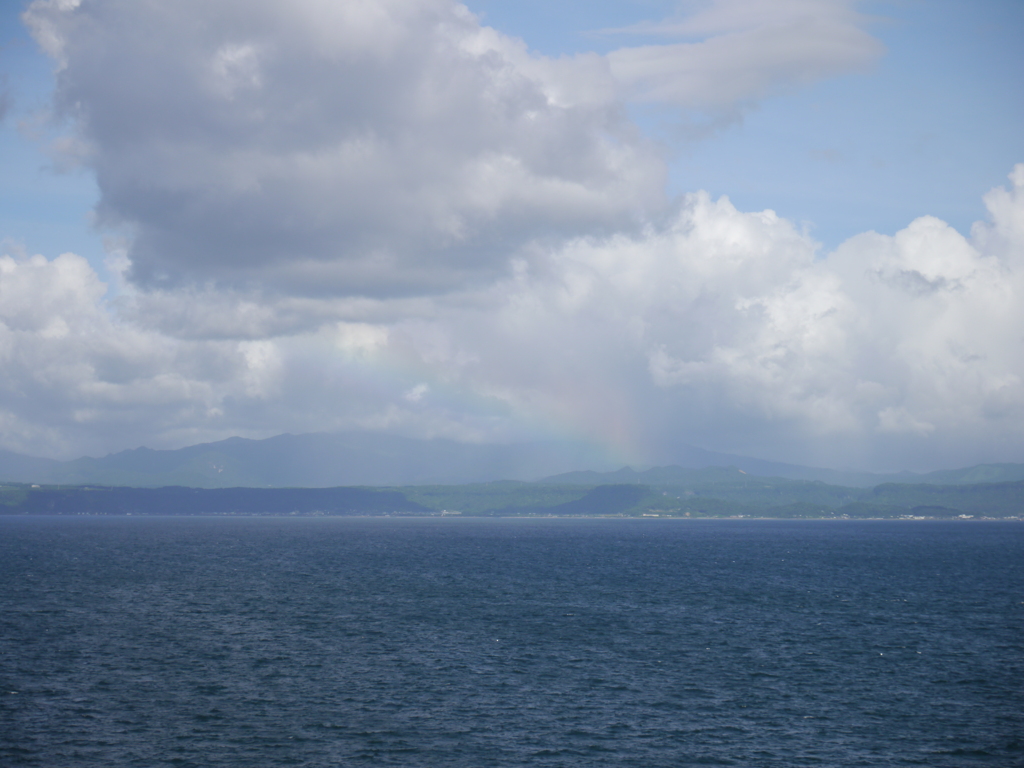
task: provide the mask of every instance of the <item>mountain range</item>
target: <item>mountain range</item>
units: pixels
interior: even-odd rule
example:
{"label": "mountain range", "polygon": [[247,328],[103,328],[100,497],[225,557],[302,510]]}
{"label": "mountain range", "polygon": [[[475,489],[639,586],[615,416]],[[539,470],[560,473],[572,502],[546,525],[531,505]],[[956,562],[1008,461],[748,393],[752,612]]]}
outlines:
{"label": "mountain range", "polygon": [[98,458],[84,457],[68,461],[41,458],[0,450],[0,481],[49,484],[149,487],[182,486],[198,488],[384,486],[479,483],[500,480],[541,481],[566,485],[639,484],[660,486],[726,480],[744,474],[866,488],[889,482],[945,484],[950,485],[1024,480],[1024,464],[992,464],[920,474],[909,473],[875,474],[787,464],[688,447],[675,454],[673,466],[644,469],[618,468],[607,454],[581,443],[555,441],[496,445],[477,445],[442,439],[422,440],[368,432],[285,434],[261,440],[236,437],[175,450],[131,449]]}

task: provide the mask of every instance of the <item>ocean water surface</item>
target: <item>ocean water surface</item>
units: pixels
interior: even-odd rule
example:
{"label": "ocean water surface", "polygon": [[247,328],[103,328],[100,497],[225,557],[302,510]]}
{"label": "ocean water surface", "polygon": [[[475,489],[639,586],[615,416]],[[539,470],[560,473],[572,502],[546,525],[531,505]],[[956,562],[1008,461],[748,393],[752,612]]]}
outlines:
{"label": "ocean water surface", "polygon": [[0,766],[239,766],[574,766],[1024,766],[1024,524],[1006,522],[762,521],[290,518],[0,517]]}

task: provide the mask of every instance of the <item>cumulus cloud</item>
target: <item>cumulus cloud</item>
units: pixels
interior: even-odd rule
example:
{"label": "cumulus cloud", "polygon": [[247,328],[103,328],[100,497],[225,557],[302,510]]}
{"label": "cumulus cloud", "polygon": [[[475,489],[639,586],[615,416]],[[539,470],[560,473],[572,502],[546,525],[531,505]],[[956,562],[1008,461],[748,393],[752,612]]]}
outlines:
{"label": "cumulus cloud", "polygon": [[781,88],[868,66],[881,52],[852,3],[839,0],[714,0],[695,13],[634,29],[652,44],[560,59],[538,56],[449,0],[178,2],[35,0],[23,17],[58,66],[56,99],[78,162],[94,169],[101,193],[97,220],[121,229],[127,246],[109,263],[113,292],[79,256],[0,258],[0,441],[7,448],[52,455],[107,451],[137,444],[166,447],[222,437],[356,427],[485,442],[568,434],[612,446],[634,461],[669,463],[679,443],[811,463],[881,468],[920,467],[1023,456],[1024,164],[984,199],[991,215],[966,236],[927,216],[892,236],[864,232],[826,256],[805,232],[770,211],[745,212],[701,192],[667,201],[663,157],[626,118],[629,101],[656,101],[680,109],[728,115]]}
{"label": "cumulus cloud", "polygon": [[[617,100],[596,96],[608,74],[592,61],[548,63],[529,56],[522,43],[482,27],[464,7],[446,0],[394,0],[376,3],[311,1],[134,3],[111,0],[81,4],[43,1],[32,4],[24,17],[38,39],[59,63],[57,101],[89,148],[101,191],[100,220],[132,231],[132,279],[151,286],[192,281],[272,285],[285,292],[369,294],[430,293],[502,271],[510,249],[531,238],[627,227],[638,213],[659,206],[665,169],[657,151],[628,123]],[[593,69],[599,82],[589,88],[568,88]]]}
{"label": "cumulus cloud", "polygon": [[448,349],[460,351],[444,360],[445,376],[456,375],[525,412],[542,413],[602,442],[626,446],[645,461],[670,461],[674,445],[686,443],[820,464],[915,468],[1024,455],[1024,357],[1021,346],[1024,238],[1018,224],[1024,208],[1024,165],[1011,173],[1012,187],[996,189],[985,198],[992,216],[967,238],[937,219],[923,216],[892,237],[865,232],[822,259],[808,236],[770,211],[747,214],[702,193],[687,197],[670,223],[640,234],[576,240],[521,271],[515,280],[495,289],[493,313],[469,309],[434,322],[435,333],[447,333]]}
{"label": "cumulus cloud", "polygon": [[688,196],[666,222],[637,233],[580,238],[518,262],[512,275],[481,288],[429,299],[360,301],[308,298],[302,311],[321,320],[290,329],[295,299],[221,295],[222,307],[258,305],[263,337],[246,332],[236,337],[174,334],[177,321],[152,322],[175,304],[193,306],[193,294],[127,292],[112,300],[85,261],[68,253],[54,260],[5,257],[0,263],[0,340],[4,369],[3,428],[7,445],[53,453],[55,445],[96,445],[95,423],[119,440],[131,433],[140,441],[167,445],[227,435],[351,428],[386,429],[412,435],[486,441],[569,434],[612,446],[634,461],[669,462],[680,442],[817,464],[921,468],[1024,456],[1024,229],[1024,171],[1022,164],[1011,175],[1011,184],[985,196],[991,216],[965,237],[938,219],[923,216],[892,236],[864,232],[822,258],[810,237],[770,211],[748,213],[701,193]]}
{"label": "cumulus cloud", "polygon": [[[140,321],[139,304],[148,300],[148,294],[108,296],[108,289],[85,259],[68,252],[54,259],[5,255],[0,260],[0,435],[5,448],[38,454],[70,457],[86,453],[97,454],[143,444],[153,447],[172,447],[234,435],[263,436],[291,428],[301,432],[358,425],[358,418],[386,407],[391,390],[376,391],[371,382],[374,351],[387,340],[387,329],[358,323],[332,323],[304,334],[259,338],[187,338],[169,334]],[[183,293],[177,302],[189,303],[193,297]]]}
{"label": "cumulus cloud", "polygon": [[50,261],[41,256],[17,260],[8,255],[0,258],[0,387],[0,426],[7,448],[44,449],[53,454],[81,445],[82,437],[97,421],[111,431],[145,411],[144,419],[150,428],[168,417],[167,405],[174,403],[193,412],[209,404],[208,391],[212,370],[196,370],[197,360],[182,359],[178,354],[179,346],[119,324],[103,304],[105,288],[85,259],[66,253]]}
{"label": "cumulus cloud", "polygon": [[554,59],[530,53],[522,42],[485,26],[453,0],[388,0],[384,2],[184,0],[173,2],[35,0],[23,16],[41,45],[59,64],[56,105],[74,124],[79,161],[95,169],[100,190],[99,222],[131,233],[131,280],[151,288],[192,283],[270,288],[295,295],[430,295],[506,275],[510,258],[529,244],[635,230],[664,211],[666,168],[659,148],[643,137],[625,116],[629,100],[655,100],[686,108],[726,110],[745,105],[785,83],[805,82],[861,66],[878,54],[878,46],[846,2],[823,0],[766,4],[761,0],[719,0],[691,18],[658,27],[660,32],[699,40]]}

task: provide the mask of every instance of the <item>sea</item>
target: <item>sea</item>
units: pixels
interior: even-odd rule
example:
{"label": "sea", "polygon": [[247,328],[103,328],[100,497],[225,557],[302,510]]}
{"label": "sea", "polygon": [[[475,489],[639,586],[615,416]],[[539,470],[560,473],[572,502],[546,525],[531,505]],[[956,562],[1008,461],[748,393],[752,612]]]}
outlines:
{"label": "sea", "polygon": [[413,766],[436,767],[923,766],[1024,766],[1024,523],[992,521],[919,521],[165,517],[26,517],[0,516],[0,765],[132,767]]}

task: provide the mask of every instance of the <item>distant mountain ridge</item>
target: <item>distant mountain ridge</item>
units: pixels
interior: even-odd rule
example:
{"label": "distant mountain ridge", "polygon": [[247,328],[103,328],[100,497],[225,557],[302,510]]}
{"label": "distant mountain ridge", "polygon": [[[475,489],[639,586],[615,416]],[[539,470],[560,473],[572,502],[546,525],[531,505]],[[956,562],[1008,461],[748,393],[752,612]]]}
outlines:
{"label": "distant mountain ridge", "polygon": [[203,488],[251,487],[290,487],[387,486],[483,482],[498,479],[532,480],[555,471],[569,471],[586,465],[609,469],[616,465],[602,452],[584,444],[554,441],[504,445],[477,445],[441,439],[419,440],[377,433],[314,433],[299,435],[284,434],[257,441],[239,437],[172,450],[132,449],[99,458],[85,457],[69,461],[56,461],[0,451],[0,481],[77,485],[88,484],[143,487],[180,486]]}
{"label": "distant mountain ridge", "polygon": [[589,486],[605,484],[639,484],[659,486],[678,486],[741,481],[744,475],[753,478],[775,477],[790,480],[805,480],[838,486],[868,488],[886,484],[970,485],[982,483],[1002,483],[1024,481],[1024,464],[987,464],[955,470],[941,470],[923,474],[904,472],[888,474],[849,472],[769,463],[778,473],[770,474],[753,461],[745,464],[762,470],[745,470],[735,464],[728,466],[712,466],[700,469],[677,466],[656,467],[640,471],[627,467],[612,472],[578,471],[549,476],[538,482],[554,484],[585,485]]}
{"label": "distant mountain ridge", "polygon": [[800,466],[685,447],[676,452],[676,465],[638,471],[628,467],[618,468],[608,455],[586,444],[553,441],[502,445],[477,445],[441,439],[420,440],[370,432],[285,434],[261,440],[236,437],[174,450],[131,449],[99,458],[85,457],[69,461],[38,458],[0,450],[0,481],[51,484],[147,487],[181,486],[198,488],[384,486],[475,483],[502,480],[539,481],[572,485],[628,484],[671,485],[739,480],[745,475],[813,481],[848,487],[873,487],[886,482],[921,483],[952,485],[1024,481],[1024,464],[989,464],[954,470],[943,470],[921,475],[906,472],[886,475]]}

